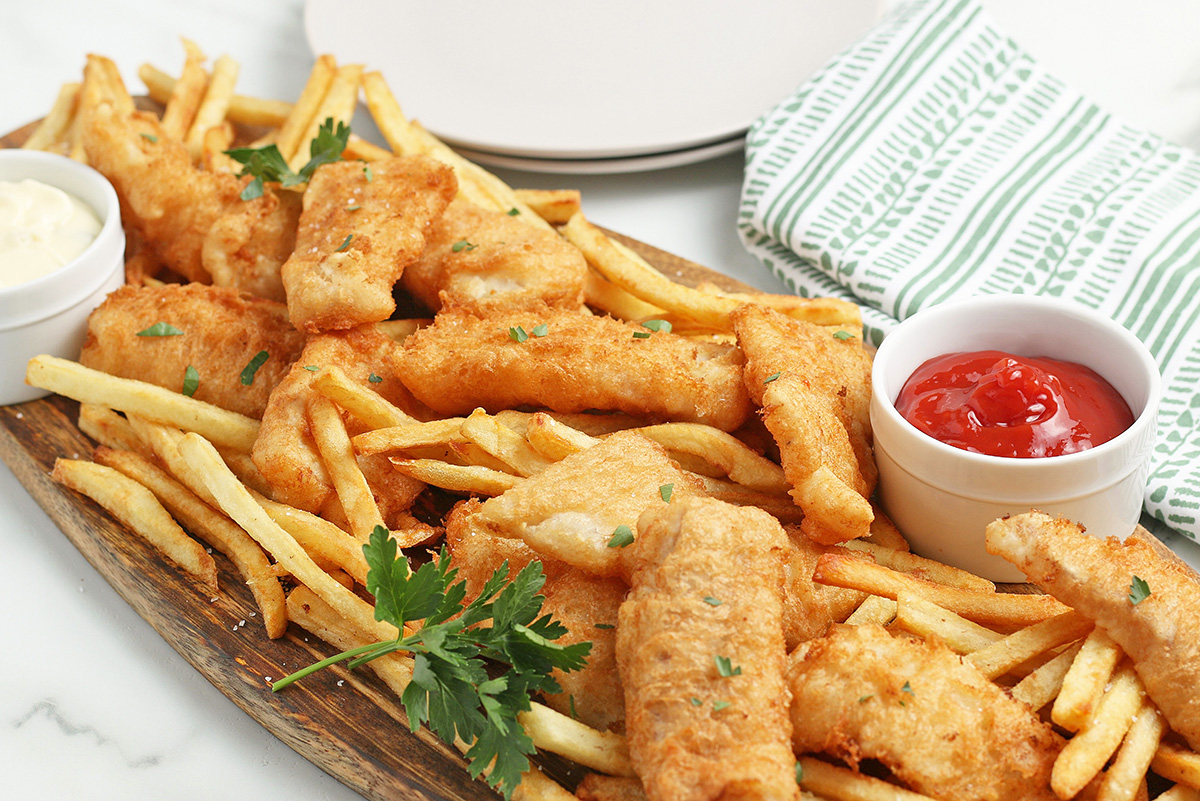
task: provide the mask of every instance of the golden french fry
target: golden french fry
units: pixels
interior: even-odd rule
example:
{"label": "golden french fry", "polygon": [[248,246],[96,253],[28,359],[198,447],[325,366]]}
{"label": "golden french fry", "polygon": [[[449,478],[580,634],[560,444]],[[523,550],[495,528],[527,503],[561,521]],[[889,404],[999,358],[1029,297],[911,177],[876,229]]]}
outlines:
{"label": "golden french fry", "polygon": [[[585,280],[585,297],[588,305],[599,309],[618,319],[643,321],[651,319],[661,319],[666,317],[668,313],[662,309],[639,298],[593,270],[589,270]],[[673,325],[678,321],[672,320]]]}
{"label": "golden french fry", "polygon": [[368,109],[385,140],[396,153],[406,155],[416,155],[425,154],[427,145],[415,132],[380,72],[371,71],[362,74],[362,85]]}
{"label": "golden french fry", "polygon": [[1002,639],[1003,635],[969,620],[943,607],[912,590],[901,590],[897,596],[896,623],[904,629],[926,638],[942,640],[949,648],[961,654],[968,654],[984,648]]}
{"label": "golden french fry", "polygon": [[1200,801],[1200,789],[1198,789],[1181,784],[1176,784],[1157,796],[1155,801]]}
{"label": "golden french fry", "polygon": [[313,388],[353,415],[367,427],[377,429],[416,424],[418,420],[389,402],[377,393],[352,380],[338,366],[325,366],[320,369],[312,384]]}
{"label": "golden french fry", "polygon": [[115,449],[131,450],[146,456],[153,455],[153,450],[141,439],[128,420],[107,407],[95,404],[81,403],[77,425],[80,431],[99,443]]}
{"label": "golden french fry", "polygon": [[365,432],[352,438],[352,442],[356,452],[362,455],[369,455],[383,453],[393,453],[425,447],[448,445],[453,442],[467,442],[460,431],[464,418],[446,418],[425,423],[416,422],[400,424]]}
{"label": "golden french fry", "polygon": [[510,474],[479,465],[455,465],[433,459],[406,459],[391,457],[391,462],[403,473],[433,486],[456,492],[492,496],[500,494],[516,485],[521,479]]}
{"label": "golden french fry", "polygon": [[1097,801],[1133,801],[1144,783],[1147,771],[1165,730],[1165,721],[1151,702],[1145,700],[1137,713],[1113,762],[1105,773],[1097,795]]}
{"label": "golden french fry", "polygon": [[178,450],[183,457],[192,463],[223,511],[244,529],[296,579],[308,586],[340,614],[380,640],[396,639],[398,632],[390,623],[375,620],[372,607],[323,571],[289,533],[272,520],[250,493],[229,470],[212,444],[195,433],[189,433],[179,441]]}
{"label": "golden french fry", "polygon": [[798,773],[801,787],[829,801],[933,801],[928,796],[910,791],[896,785],[808,756],[801,756],[797,759],[799,766]]}
{"label": "golden french fry", "polygon": [[861,311],[855,304],[836,298],[807,298],[795,295],[780,295],[764,293],[752,294],[726,291],[706,281],[695,288],[701,292],[738,301],[744,303],[753,303],[767,306],[787,316],[819,325],[852,327],[856,330],[861,330],[862,322]]}
{"label": "golden french fry", "polygon": [[1122,655],[1120,647],[1101,629],[1097,628],[1089,634],[1074,662],[1064,678],[1062,687],[1052,709],[1051,718],[1058,725],[1070,731],[1078,731],[1087,721]]}
{"label": "golden french fry", "polygon": [[647,801],[647,797],[640,779],[625,777],[613,777],[598,773],[587,773],[576,788],[576,796],[579,801]]}
{"label": "golden french fry", "polygon": [[482,409],[476,409],[460,426],[461,435],[501,461],[519,476],[529,476],[544,470],[552,461],[535,450],[523,436],[501,424]]}
{"label": "golden french fry", "polygon": [[165,134],[171,138],[181,141],[185,140],[204,98],[209,82],[209,76],[204,67],[206,57],[197,45],[188,39],[184,39],[185,61],[178,80],[174,83],[166,100],[161,121],[161,126]]}
{"label": "golden french fry", "polygon": [[556,225],[564,224],[581,209],[581,193],[577,190],[556,190],[514,189],[517,198],[536,214],[547,222]]}
{"label": "golden french fry", "polygon": [[629,760],[628,748],[624,736],[606,731],[602,732],[537,702],[532,702],[530,710],[518,714],[518,721],[538,749],[555,753],[585,767],[611,775],[631,777],[635,775]]}
{"label": "golden french fry", "polygon": [[217,587],[216,567],[212,556],[180,527],[149,489],[113,468],[81,460],[57,459],[51,477],[54,481],[89,497],[132,531],[212,590]]}
{"label": "golden french fry", "polygon": [[872,509],[874,516],[870,528],[870,533],[867,537],[861,538],[861,542],[868,542],[891,550],[902,551],[909,551],[909,545],[893,522],[886,515],[881,508],[873,504]]}
{"label": "golden french fry", "polygon": [[1058,695],[1067,672],[1082,646],[1082,642],[1076,642],[1047,662],[1035,669],[1019,681],[1011,690],[1013,697],[1026,703],[1035,711],[1039,711]]}
{"label": "golden french fry", "polygon": [[240,66],[237,61],[228,56],[221,56],[214,64],[203,99],[196,111],[184,140],[188,147],[189,153],[194,161],[199,161],[203,154],[205,132],[210,128],[224,122],[227,114]]}
{"label": "golden french fry", "polygon": [[358,464],[351,441],[337,406],[325,395],[315,394],[308,401],[306,410],[309,427],[318,452],[329,476],[353,534],[365,542],[376,527],[386,527],[383,518],[371,489]]}
{"label": "golden french fry", "polygon": [[365,586],[368,567],[360,541],[333,523],[311,513],[272,500],[257,493],[252,493],[254,498],[275,523],[289,533],[314,560],[343,570],[357,582]]}
{"label": "golden french fry", "polygon": [[1156,773],[1164,778],[1195,789],[1200,789],[1200,754],[1183,748],[1167,742],[1162,742],[1158,747],[1150,766]]}
{"label": "golden french fry", "polygon": [[869,553],[876,563],[933,582],[950,586],[991,592],[996,590],[994,583],[970,572],[904,551],[885,547],[865,540],[850,540],[840,545],[848,550]]}
{"label": "golden french fry", "polygon": [[1060,798],[1072,798],[1097,776],[1122,741],[1144,699],[1145,694],[1137,675],[1128,663],[1117,669],[1110,685],[1097,704],[1093,713],[1084,727],[1068,741],[1054,762],[1051,777],[1051,787]]}
{"label": "golden french fry", "polygon": [[324,96],[305,129],[301,132],[301,136],[294,152],[287,160],[290,167],[298,172],[311,158],[309,143],[316,138],[319,128],[329,120],[333,122],[335,129],[339,123],[349,125],[358,101],[358,92],[363,68],[362,64],[351,64],[338,67],[334,72]]}
{"label": "golden french fry", "polygon": [[896,617],[898,606],[896,601],[878,596],[870,595],[856,608],[844,622],[849,625],[861,625],[876,624],[885,626],[891,623]]}
{"label": "golden french fry", "polygon": [[290,164],[305,143],[303,138],[327,93],[336,71],[336,62],[331,55],[320,55],[315,60],[305,85],[287,117],[280,126],[276,139],[276,145],[285,161]]}
{"label": "golden french fry", "polygon": [[676,422],[638,428],[639,433],[657,442],[669,451],[681,452],[700,457],[718,468],[733,481],[753,490],[778,494],[785,493],[791,488],[780,466],[756,453],[734,436],[711,426],[695,423]]}
{"label": "golden french fry", "polygon": [[548,414],[538,413],[529,419],[526,430],[526,437],[531,446],[544,456],[553,461],[558,461],[571,454],[598,444],[600,440],[561,422]]}
{"label": "golden french fry", "polygon": [[967,656],[967,660],[971,662],[989,679],[996,679],[1018,666],[1061,645],[1073,642],[1087,635],[1094,627],[1093,622],[1071,609],[1064,613],[1019,630]]}
{"label": "golden french fry", "polygon": [[957,588],[933,583],[847,555],[828,553],[819,557],[814,576],[816,582],[858,590],[895,599],[900,592],[908,590],[966,618],[982,624],[1009,627],[1024,627],[1067,611],[1067,607],[1049,595],[1023,595]]}
{"label": "golden french fry", "polygon": [[343,158],[347,160],[369,161],[378,161],[395,155],[389,150],[364,139],[355,134],[351,133],[347,141],[347,145],[343,151]]}
{"label": "golden french fry", "polygon": [[76,362],[40,354],[29,361],[26,376],[27,383],[82,402],[100,404],[116,410],[197,432],[214,443],[250,452],[260,424],[256,420],[148,383],[114,376],[82,366]]}
{"label": "golden french fry", "polygon": [[[279,126],[288,118],[294,104],[284,101],[258,98],[238,95],[234,95],[230,100],[227,117],[230,121],[249,126],[274,128]],[[178,80],[167,73],[149,64],[143,64],[138,71],[139,77],[146,86],[149,96],[158,103],[167,104]]]}
{"label": "golden french fry", "polygon": [[75,114],[81,87],[78,82],[69,82],[62,85],[52,107],[22,146],[23,149],[40,150],[49,150],[64,142]]}
{"label": "golden french fry", "polygon": [[279,638],[285,633],[288,621],[283,590],[263,549],[226,516],[216,511],[186,487],[138,453],[99,447],[93,457],[99,463],[118,470],[148,488],[179,523],[230,559],[253,593],[269,638]]}

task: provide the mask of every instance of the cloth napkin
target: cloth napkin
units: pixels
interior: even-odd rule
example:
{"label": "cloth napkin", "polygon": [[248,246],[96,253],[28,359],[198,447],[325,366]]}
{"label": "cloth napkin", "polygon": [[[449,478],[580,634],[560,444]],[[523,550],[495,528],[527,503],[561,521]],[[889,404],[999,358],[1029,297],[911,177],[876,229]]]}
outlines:
{"label": "cloth napkin", "polygon": [[1200,541],[1200,254],[1200,155],[1116,118],[1052,76],[997,27],[978,0],[914,0],[898,8],[755,123],[747,138],[747,163],[738,223],[744,245],[799,295],[846,297],[863,306],[867,340],[878,344],[892,326],[918,310],[947,300],[988,293],[1023,293],[1052,296],[1100,310],[1133,331],[1154,352],[1162,374],[1164,394],[1142,519],[1153,528],[1168,527]]}

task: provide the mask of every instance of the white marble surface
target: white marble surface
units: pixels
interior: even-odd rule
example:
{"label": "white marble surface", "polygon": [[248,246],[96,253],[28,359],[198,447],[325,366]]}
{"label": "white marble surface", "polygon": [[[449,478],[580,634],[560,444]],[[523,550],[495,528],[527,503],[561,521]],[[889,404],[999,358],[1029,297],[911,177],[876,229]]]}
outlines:
{"label": "white marble surface", "polygon": [[[0,466],[0,606],[0,644],[0,797],[62,799],[212,799],[248,796],[348,801],[359,797],[296,755],[237,709],[175,653],[115,594],[55,527],[7,469]],[[140,90],[135,69],[145,61],[174,72],[182,59],[178,36],[192,37],[212,56],[228,53],[241,61],[240,92],[288,99],[300,91],[311,60],[301,29],[302,0],[105,0],[41,0],[35,3],[6,3],[0,28],[0,130],[12,130],[46,112],[61,82],[78,78],[87,51],[113,56],[135,92]],[[780,290],[779,282],[742,250],[732,229],[741,175],[739,155],[697,165],[635,175],[575,178],[502,172],[515,186],[580,186],[591,219],[768,290]],[[1191,563],[1200,565],[1200,548],[1185,542],[1181,547]]]}

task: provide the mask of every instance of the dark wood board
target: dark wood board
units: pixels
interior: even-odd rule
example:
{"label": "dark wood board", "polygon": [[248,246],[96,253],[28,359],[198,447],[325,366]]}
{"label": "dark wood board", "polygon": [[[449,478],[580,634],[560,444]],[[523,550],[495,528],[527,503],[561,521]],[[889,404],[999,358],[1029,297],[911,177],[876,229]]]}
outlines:
{"label": "dark wood board", "polygon": [[[179,654],[246,713],[305,758],[371,801],[498,798],[483,782],[471,779],[459,754],[425,730],[411,734],[396,698],[369,670],[347,671],[336,668],[316,674],[279,694],[270,693],[269,682],[334,652],[293,624],[281,640],[267,639],[251,594],[229,561],[216,553],[220,591],[215,595],[171,564],[140,538],[134,537],[95,503],[49,480],[55,458],[88,458],[94,444],[77,429],[78,403],[61,397],[54,397],[0,408],[0,457],[70,541],[115,590]],[[750,291],[747,286],[686,260],[628,238],[615,235],[675,281],[691,285],[707,280],[729,290]],[[547,772],[570,785],[576,778],[560,759],[546,762]],[[0,138],[0,147],[19,147],[32,131],[32,124]]]}

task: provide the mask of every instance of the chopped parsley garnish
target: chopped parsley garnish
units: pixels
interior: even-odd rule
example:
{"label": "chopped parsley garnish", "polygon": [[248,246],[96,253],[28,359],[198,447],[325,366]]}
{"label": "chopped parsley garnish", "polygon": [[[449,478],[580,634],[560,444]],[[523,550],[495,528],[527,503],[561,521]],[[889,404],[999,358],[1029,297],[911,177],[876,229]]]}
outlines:
{"label": "chopped parsley garnish", "polygon": [[182,394],[188,397],[192,397],[198,388],[199,384],[199,374],[194,366],[188,365],[185,370],[185,374],[182,389]]}
{"label": "chopped parsley garnish", "polygon": [[703,702],[698,698],[694,696],[690,698],[690,703],[694,706],[698,707],[702,705]]}
{"label": "chopped parsley garnish", "polygon": [[361,209],[361,205],[350,205],[352,206],[347,206],[345,210],[348,212],[352,212],[357,211]]}
{"label": "chopped parsley garnish", "polygon": [[625,547],[634,542],[634,536],[631,528],[627,525],[622,524],[616,527],[612,536],[607,544],[611,548]]}
{"label": "chopped parsley garnish", "polygon": [[315,372],[320,370],[319,366],[313,365],[304,365],[303,369],[308,371]]}
{"label": "chopped parsley garnish", "polygon": [[[320,669],[347,660],[350,669],[399,650],[414,655],[413,677],[401,697],[412,731],[424,723],[447,743],[459,738],[470,745],[466,753],[471,775],[478,776],[490,767],[486,782],[510,799],[535,749],[516,716],[530,709],[530,694],[562,692],[551,670],[576,671],[584,666],[592,643],[561,645],[554,642],[568,630],[550,615],[542,615],[544,577],[540,562],[535,560],[510,579],[507,561],[494,573],[474,600],[465,603],[466,583],[458,580],[447,549],[410,574],[406,560],[398,557],[397,543],[382,526],[376,526],[363,550],[369,567],[366,589],[375,597],[375,618],[397,626],[397,639],[357,647],[328,658],[273,683],[275,692]],[[404,634],[404,625],[413,621],[424,621],[414,633]],[[488,671],[489,664],[503,672]]]}
{"label": "chopped parsley garnish", "polygon": [[143,337],[158,337],[183,335],[184,331],[174,326],[164,322],[158,322],[136,333],[136,336]]}
{"label": "chopped parsley garnish", "polygon": [[252,385],[255,375],[259,369],[269,358],[269,354],[266,350],[262,350],[255,355],[241,372],[240,380],[243,385],[248,386]]}
{"label": "chopped parsley garnish", "polygon": [[664,502],[670,503],[673,492],[673,483],[669,483],[660,486],[659,490],[660,496]]}
{"label": "chopped parsley garnish", "polygon": [[286,187],[307,183],[319,166],[340,160],[350,135],[350,128],[340,121],[334,128],[334,119],[328,118],[319,128],[316,136],[310,144],[310,159],[298,172],[291,169],[276,145],[271,144],[258,148],[236,148],[224,152],[243,167],[238,177],[253,176],[253,180],[244,188],[240,196],[242,200],[251,200],[262,196],[265,182],[274,182]]}
{"label": "chopped parsley garnish", "polygon": [[672,329],[672,325],[668,321],[659,319],[652,319],[641,323],[642,326],[652,331],[657,332],[669,333]]}
{"label": "chopped parsley garnish", "polygon": [[522,343],[528,339],[528,335],[525,331],[522,326],[509,327],[508,333],[509,337],[515,342]]}
{"label": "chopped parsley garnish", "polygon": [[545,337],[548,333],[548,324],[543,323],[534,327],[531,331],[532,335],[536,337]]}
{"label": "chopped parsley garnish", "polygon": [[873,694],[869,694],[861,697],[857,700],[860,704],[865,703],[875,696]]}
{"label": "chopped parsley garnish", "polygon": [[1131,582],[1129,597],[1131,604],[1136,606],[1148,598],[1151,594],[1150,588],[1147,582],[1138,576],[1134,575]]}
{"label": "chopped parsley garnish", "polygon": [[594,628],[602,630],[610,630],[615,628],[615,626],[611,624],[603,623],[594,623]]}
{"label": "chopped parsley garnish", "polygon": [[633,333],[633,338],[640,339],[649,339],[652,333],[649,332],[638,331]]}
{"label": "chopped parsley garnish", "polygon": [[802,764],[798,759],[795,763],[794,772],[796,781],[798,784],[803,782],[804,773]]}
{"label": "chopped parsley garnish", "polygon": [[781,377],[781,372],[777,372],[764,379],[763,383],[765,384],[770,383],[776,380]]}
{"label": "chopped parsley garnish", "polygon": [[703,598],[704,602],[712,606],[718,606],[724,602],[710,595]]}
{"label": "chopped parsley garnish", "polygon": [[521,213],[519,209],[515,207],[513,207],[507,212],[508,216],[516,216]]}
{"label": "chopped parsley garnish", "polygon": [[732,705],[732,702],[723,700],[714,701],[712,707],[714,711],[720,711]]}
{"label": "chopped parsley garnish", "polygon": [[848,332],[843,330],[839,330],[831,335],[836,339],[840,340],[844,340],[853,339],[854,335]]}
{"label": "chopped parsley garnish", "polygon": [[911,687],[910,683],[906,681],[901,690],[911,695],[915,695],[914,691]]}
{"label": "chopped parsley garnish", "polygon": [[464,250],[470,251],[474,249],[478,246],[465,239],[454,242],[451,249],[455,254]]}
{"label": "chopped parsley garnish", "polygon": [[368,381],[373,384],[377,384],[383,381],[382,377],[372,372],[368,377]]}
{"label": "chopped parsley garnish", "polygon": [[145,139],[151,143],[158,143],[158,136],[153,134],[147,133],[141,133],[140,136]]}
{"label": "chopped parsley garnish", "polygon": [[341,252],[346,250],[355,236],[352,234],[348,234],[340,246],[336,250],[335,252]]}
{"label": "chopped parsley garnish", "polygon": [[719,676],[726,678],[741,675],[742,671],[741,666],[732,666],[730,658],[720,655],[714,655],[714,661],[716,665]]}
{"label": "chopped parsley garnish", "polygon": [[373,182],[373,178],[374,176],[373,171],[370,165],[364,165],[363,171],[366,181],[369,183]]}

